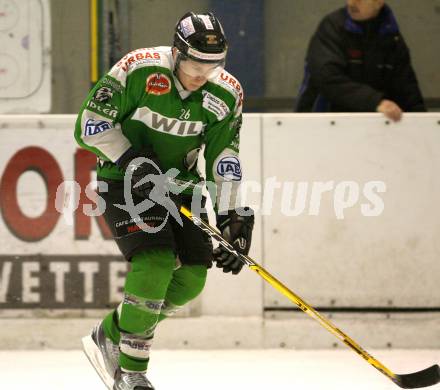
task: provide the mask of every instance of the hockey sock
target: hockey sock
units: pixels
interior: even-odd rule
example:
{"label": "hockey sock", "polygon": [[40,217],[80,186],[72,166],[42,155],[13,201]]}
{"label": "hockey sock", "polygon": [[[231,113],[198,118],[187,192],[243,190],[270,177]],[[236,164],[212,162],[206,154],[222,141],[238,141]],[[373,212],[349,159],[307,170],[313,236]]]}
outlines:
{"label": "hockey sock", "polygon": [[187,303],[197,297],[203,289],[206,281],[207,271],[206,266],[200,265],[183,265],[173,273],[173,276],[167,290],[164,303],[159,318],[159,322],[164,319],[173,315]]}
{"label": "hockey sock", "polygon": [[131,270],[127,273],[124,291],[124,300],[117,310],[118,317],[108,315],[104,321],[105,334],[115,342],[119,341],[120,352],[119,364],[125,369],[135,371],[143,371],[147,369],[149,355],[149,351],[161,308],[172,276],[175,263],[175,256],[172,250],[164,249],[157,249],[142,252],[134,256],[131,261]]}
{"label": "hockey sock", "polygon": [[120,338],[120,334],[118,313],[117,310],[113,310],[112,312],[108,313],[108,315],[104,318],[103,323],[103,328],[105,336],[111,340],[114,344],[119,344]]}

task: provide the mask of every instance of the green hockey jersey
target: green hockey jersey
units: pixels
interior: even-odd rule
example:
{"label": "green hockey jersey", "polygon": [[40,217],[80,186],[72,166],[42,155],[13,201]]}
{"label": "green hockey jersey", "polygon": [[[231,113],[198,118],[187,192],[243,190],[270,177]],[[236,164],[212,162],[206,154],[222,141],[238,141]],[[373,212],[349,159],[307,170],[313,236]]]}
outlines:
{"label": "green hockey jersey", "polygon": [[226,182],[230,183],[232,192],[230,200],[234,203],[242,176],[239,154],[239,131],[241,126],[243,91],[239,82],[225,70],[214,79],[208,81],[205,85],[195,92],[186,91],[173,73],[174,63],[170,47],[141,48],[128,54],[111,69],[96,85],[90,92],[80,111],[76,122],[75,137],[80,146],[98,155],[97,175],[103,178],[122,180],[124,174],[115,163],[130,147],[140,152],[147,147],[152,148],[158,156],[163,171],[176,167],[180,172],[177,178],[184,181],[198,182],[202,179],[197,169],[197,160],[200,150],[204,151],[206,180],[219,186]]}

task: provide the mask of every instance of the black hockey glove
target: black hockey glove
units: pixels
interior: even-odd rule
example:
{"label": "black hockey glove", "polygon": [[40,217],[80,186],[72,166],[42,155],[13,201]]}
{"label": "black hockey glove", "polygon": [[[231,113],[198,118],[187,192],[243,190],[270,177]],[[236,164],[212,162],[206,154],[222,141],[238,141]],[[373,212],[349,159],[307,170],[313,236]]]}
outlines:
{"label": "black hockey glove", "polygon": [[[254,222],[254,211],[248,207],[233,210],[229,210],[227,215],[217,215],[217,226],[222,234],[222,235],[239,253],[247,255],[250,249]],[[223,272],[232,272],[232,274],[238,274],[241,270],[244,264],[238,257],[232,254],[220,245],[220,246],[213,251],[213,256],[218,268],[223,268]]]}
{"label": "black hockey glove", "polygon": [[[151,191],[154,187],[155,184],[151,181],[147,181],[139,185],[138,183],[145,177],[148,175],[158,175],[162,173],[150,162],[153,162],[160,170],[159,160],[152,149],[147,149],[137,153],[134,149],[130,148],[115,162],[124,172],[128,171],[132,173],[131,179],[132,193],[137,196],[143,198],[148,198]],[[133,160],[139,157],[143,157],[144,161],[138,163],[134,163]],[[145,161],[145,157],[150,160],[151,161]]]}

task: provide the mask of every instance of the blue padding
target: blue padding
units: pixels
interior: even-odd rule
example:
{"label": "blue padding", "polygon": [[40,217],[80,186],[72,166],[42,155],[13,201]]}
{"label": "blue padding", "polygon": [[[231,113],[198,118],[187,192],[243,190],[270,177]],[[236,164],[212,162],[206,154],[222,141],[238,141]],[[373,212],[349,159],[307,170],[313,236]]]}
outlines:
{"label": "blue padding", "polygon": [[244,89],[245,100],[247,96],[264,96],[265,88],[264,59],[264,0],[247,0],[235,1],[211,0],[210,5],[210,9],[222,23],[229,45],[226,69],[236,77],[241,83]]}

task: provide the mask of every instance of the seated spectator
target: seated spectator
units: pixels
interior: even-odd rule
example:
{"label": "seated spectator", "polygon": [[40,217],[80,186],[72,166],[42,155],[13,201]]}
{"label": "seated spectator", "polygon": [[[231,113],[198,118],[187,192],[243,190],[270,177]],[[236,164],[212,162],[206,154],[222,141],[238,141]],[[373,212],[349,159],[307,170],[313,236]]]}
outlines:
{"label": "seated spectator", "polygon": [[401,34],[395,17],[390,7],[382,0],[347,0],[347,6],[337,10],[324,17],[310,42],[306,58],[305,75],[298,95],[296,112],[381,112],[388,118],[396,121],[400,120],[403,112],[421,112],[426,110],[415,73],[412,67],[408,48]]}

